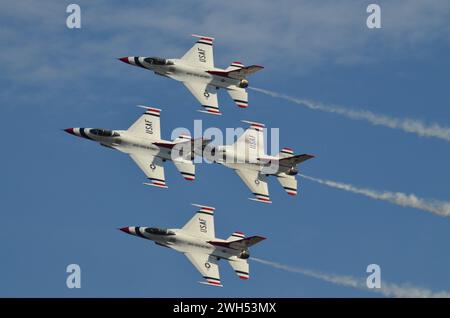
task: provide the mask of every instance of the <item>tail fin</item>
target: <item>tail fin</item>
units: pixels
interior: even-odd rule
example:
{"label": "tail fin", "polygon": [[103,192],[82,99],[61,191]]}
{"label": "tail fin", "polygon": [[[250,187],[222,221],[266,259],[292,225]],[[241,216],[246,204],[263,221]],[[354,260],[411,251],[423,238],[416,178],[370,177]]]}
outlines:
{"label": "tail fin", "polygon": [[247,260],[236,258],[237,259],[229,260],[230,267],[231,266],[236,273],[240,279],[246,280],[250,278],[249,273],[249,265]]}

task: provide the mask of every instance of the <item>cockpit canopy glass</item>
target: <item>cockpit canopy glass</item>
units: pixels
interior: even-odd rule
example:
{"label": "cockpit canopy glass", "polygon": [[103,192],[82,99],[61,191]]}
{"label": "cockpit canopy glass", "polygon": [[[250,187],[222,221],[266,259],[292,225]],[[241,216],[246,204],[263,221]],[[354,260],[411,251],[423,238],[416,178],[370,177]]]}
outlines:
{"label": "cockpit canopy glass", "polygon": [[146,232],[150,234],[157,235],[173,235],[176,234],[172,231],[166,229],[156,228],[146,228],[145,231]]}
{"label": "cockpit canopy glass", "polygon": [[149,64],[156,65],[173,65],[173,62],[170,61],[166,59],[158,57],[146,57],[148,58],[144,58],[144,61]]}
{"label": "cockpit canopy glass", "polygon": [[103,129],[90,129],[90,131],[89,132],[94,135],[96,135],[102,137],[116,137],[120,136],[120,134],[111,130]]}

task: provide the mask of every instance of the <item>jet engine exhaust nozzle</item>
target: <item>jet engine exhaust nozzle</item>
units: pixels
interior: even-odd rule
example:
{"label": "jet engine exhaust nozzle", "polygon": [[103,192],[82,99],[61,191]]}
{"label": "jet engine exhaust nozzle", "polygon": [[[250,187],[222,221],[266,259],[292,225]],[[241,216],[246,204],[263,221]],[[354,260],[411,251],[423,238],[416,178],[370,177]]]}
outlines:
{"label": "jet engine exhaust nozzle", "polygon": [[245,79],[242,79],[239,84],[239,87],[242,88],[247,88],[249,85],[249,81]]}

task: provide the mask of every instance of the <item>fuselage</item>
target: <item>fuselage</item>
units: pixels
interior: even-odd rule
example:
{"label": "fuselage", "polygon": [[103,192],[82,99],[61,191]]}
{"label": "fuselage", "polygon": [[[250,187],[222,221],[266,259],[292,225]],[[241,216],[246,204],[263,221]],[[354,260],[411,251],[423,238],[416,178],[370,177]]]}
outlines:
{"label": "fuselage", "polygon": [[209,84],[218,88],[229,88],[242,87],[243,83],[242,80],[231,78],[226,76],[226,70],[218,68],[206,68],[202,66],[192,64],[180,59],[167,59],[152,57],[128,57],[120,59],[126,63],[150,70],[159,75],[165,76],[181,82],[190,81],[195,81]]}
{"label": "fuselage", "polygon": [[[248,151],[248,149],[238,149],[233,145],[223,145],[221,146],[215,146],[212,151],[206,151],[207,155],[205,156],[208,160],[225,166],[232,169],[243,169],[257,171],[267,175],[275,175],[288,172],[292,167],[279,164],[277,157],[272,157],[262,154],[258,154],[254,152]],[[271,157],[272,161],[269,160]]]}
{"label": "fuselage", "polygon": [[[239,258],[243,250],[238,250],[225,247],[221,247],[215,246],[204,239],[203,238],[194,236],[186,233],[181,229],[164,229],[144,227],[137,227],[131,226],[129,227],[121,228],[122,231],[142,238],[154,241],[156,244],[170,248],[183,253],[193,253],[208,254],[220,259],[232,260],[235,258]],[[209,241],[220,242],[226,242],[225,240],[216,238],[214,238]]]}
{"label": "fuselage", "polygon": [[66,130],[67,132],[77,136],[85,138],[99,143],[104,146],[118,150],[125,153],[131,153],[138,149],[142,150],[150,155],[159,157],[165,160],[171,160],[171,148],[161,147],[155,144],[159,142],[169,144],[173,142],[157,139],[153,140],[140,137],[123,130],[113,130],[94,128],[71,128]]}

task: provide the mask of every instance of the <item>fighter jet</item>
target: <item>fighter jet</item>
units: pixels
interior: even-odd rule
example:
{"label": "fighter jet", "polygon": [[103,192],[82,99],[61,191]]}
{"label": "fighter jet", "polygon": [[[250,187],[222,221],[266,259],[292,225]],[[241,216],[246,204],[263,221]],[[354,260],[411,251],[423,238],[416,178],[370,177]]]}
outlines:
{"label": "fighter jet", "polygon": [[209,161],[223,165],[234,170],[252,192],[254,196],[251,200],[267,203],[272,203],[269,196],[267,180],[267,176],[275,176],[287,193],[293,196],[297,195],[297,181],[295,177],[299,171],[297,165],[309,159],[314,158],[314,155],[306,154],[295,155],[291,148],[284,148],[275,156],[269,156],[264,153],[264,133],[263,135],[264,124],[248,121],[242,121],[251,125],[237,140],[233,145],[212,145],[211,143],[203,146],[203,151],[198,153],[198,147],[195,151],[202,156]]}
{"label": "fighter jet", "polygon": [[217,97],[217,90],[221,88],[225,88],[238,107],[244,108],[248,107],[248,95],[245,88],[250,84],[246,77],[264,68],[258,65],[253,65],[246,67],[241,62],[233,62],[227,69],[222,69],[214,67],[213,46],[214,38],[197,35],[191,35],[199,39],[192,48],[180,58],[167,59],[158,57],[151,57],[133,56],[118,58],[123,62],[146,69],[153,71],[155,74],[165,76],[182,82],[200,103],[204,108],[201,112],[217,115],[221,115],[219,108]]}
{"label": "fighter jet", "polygon": [[192,151],[195,141],[189,136],[181,135],[173,141],[168,141],[161,139],[160,124],[160,109],[139,105],[146,110],[136,122],[135,122],[126,130],[111,130],[99,128],[70,128],[64,129],[67,133],[97,142],[104,146],[129,154],[131,158],[145,174],[150,181],[143,184],[163,188],[167,188],[164,171],[163,163],[167,160],[171,160],[175,165],[185,179],[191,181],[195,179],[195,168],[193,161],[194,152]]}
{"label": "fighter jet", "polygon": [[255,245],[266,238],[259,236],[246,237],[242,232],[235,232],[226,240],[215,238],[214,215],[215,208],[202,205],[192,204],[199,208],[195,215],[180,229],[164,229],[152,227],[148,227],[132,226],[120,228],[121,231],[136,236],[153,241],[158,245],[173,249],[184,254],[205,279],[199,283],[209,285],[222,287],[220,278],[218,261],[222,259],[227,260],[240,279],[249,280],[249,265],[247,260],[250,256],[249,247]]}

